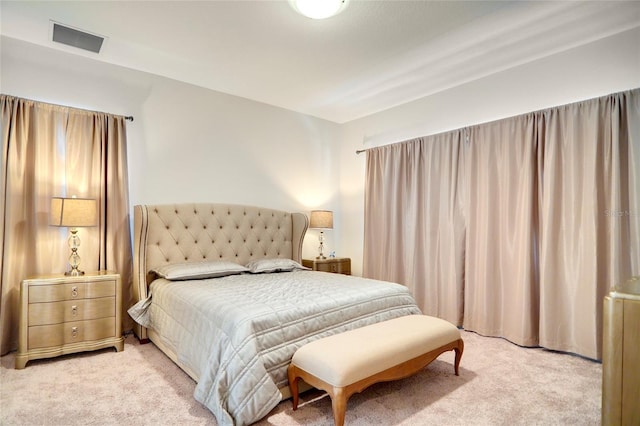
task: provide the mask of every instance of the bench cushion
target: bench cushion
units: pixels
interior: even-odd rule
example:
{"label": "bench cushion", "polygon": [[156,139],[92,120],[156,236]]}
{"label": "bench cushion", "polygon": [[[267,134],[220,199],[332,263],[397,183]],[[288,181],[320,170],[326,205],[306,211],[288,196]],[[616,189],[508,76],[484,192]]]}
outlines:
{"label": "bench cushion", "polygon": [[438,318],[422,315],[409,315],[359,328],[311,342],[298,349],[292,359],[292,364],[336,387],[344,387],[404,362],[436,349],[461,338],[459,330],[449,322]]}

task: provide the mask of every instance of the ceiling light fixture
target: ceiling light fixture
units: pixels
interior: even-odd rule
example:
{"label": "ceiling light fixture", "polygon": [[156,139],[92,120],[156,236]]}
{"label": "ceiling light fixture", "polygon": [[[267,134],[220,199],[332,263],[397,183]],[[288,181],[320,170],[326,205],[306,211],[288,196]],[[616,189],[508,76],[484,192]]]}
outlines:
{"label": "ceiling light fixture", "polygon": [[324,19],[336,15],[345,9],[348,4],[349,0],[289,0],[290,5],[299,13],[313,19]]}

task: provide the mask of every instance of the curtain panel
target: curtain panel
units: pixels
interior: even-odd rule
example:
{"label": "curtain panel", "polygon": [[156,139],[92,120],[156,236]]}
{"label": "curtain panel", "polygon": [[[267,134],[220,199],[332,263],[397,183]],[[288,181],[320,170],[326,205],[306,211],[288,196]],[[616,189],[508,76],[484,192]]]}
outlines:
{"label": "curtain panel", "polygon": [[131,329],[132,325],[126,311],[131,304],[132,257],[130,236],[126,146],[126,130],[124,117],[37,102],[0,94],[2,146],[2,177],[0,189],[2,229],[0,233],[0,275],[1,279],[0,310],[1,354],[17,348],[19,294],[21,280],[30,276],[65,272],[68,264],[69,250],[67,243],[68,229],[49,226],[50,199],[54,196],[73,196],[98,199],[99,212],[98,227],[79,228],[81,269],[86,271],[110,269],[121,274],[123,286],[123,330]]}
{"label": "curtain panel", "polygon": [[544,152],[540,153],[544,172],[541,191],[540,238],[540,344],[544,347],[581,354],[594,358],[601,358],[603,299],[613,285],[640,273],[640,205],[638,198],[640,186],[640,89],[576,104],[540,112],[541,132],[544,137]]}
{"label": "curtain panel", "polygon": [[465,261],[464,328],[486,335],[504,337],[521,345],[532,346],[538,344],[538,287],[535,276],[535,248],[536,234],[538,165],[537,160],[536,115],[526,115],[470,128],[470,142],[468,148],[467,176],[466,221]]}
{"label": "curtain panel", "polygon": [[602,301],[612,285],[640,273],[640,88],[630,91],[368,150],[366,159],[364,276],[403,283],[411,289],[425,314],[442,317],[459,326],[485,335],[503,337],[522,346],[538,346],[575,353],[591,358],[601,359],[602,321]]}
{"label": "curtain panel", "polygon": [[464,131],[456,131],[417,139],[405,143],[390,145],[367,151],[365,205],[364,276],[401,283],[409,287],[424,313],[443,318],[457,325],[462,325],[463,315],[463,290],[465,225],[463,208],[465,172],[463,147],[467,138]]}

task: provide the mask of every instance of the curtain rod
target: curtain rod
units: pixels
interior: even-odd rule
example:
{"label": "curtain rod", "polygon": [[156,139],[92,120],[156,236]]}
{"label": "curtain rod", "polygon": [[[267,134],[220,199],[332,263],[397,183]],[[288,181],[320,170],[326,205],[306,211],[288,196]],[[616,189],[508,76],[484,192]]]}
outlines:
{"label": "curtain rod", "polygon": [[[23,98],[11,95],[1,94],[4,97],[10,98],[18,100],[48,105],[55,107],[68,108],[66,109],[85,112],[106,114],[114,116],[115,114],[108,113],[80,108],[64,105],[56,104],[48,102],[40,101],[27,98]],[[134,116],[122,116],[125,120],[133,122],[134,120]]]}
{"label": "curtain rod", "polygon": [[367,151],[367,149],[363,149],[361,150],[357,150],[354,152],[358,155],[359,154]]}

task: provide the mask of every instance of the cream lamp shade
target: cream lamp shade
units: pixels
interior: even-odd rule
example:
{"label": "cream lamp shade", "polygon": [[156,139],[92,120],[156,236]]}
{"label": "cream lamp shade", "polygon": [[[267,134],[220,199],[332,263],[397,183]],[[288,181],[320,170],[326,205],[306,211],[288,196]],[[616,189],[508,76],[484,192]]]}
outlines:
{"label": "cream lamp shade", "polygon": [[78,254],[78,249],[80,245],[80,240],[78,236],[78,227],[88,227],[97,225],[97,203],[95,199],[53,197],[51,200],[50,221],[50,225],[61,227],[70,227],[69,233],[68,244],[71,250],[71,254],[69,260],[70,270],[64,274],[73,276],[84,275],[83,271],[79,270],[80,258]]}
{"label": "cream lamp shade", "polygon": [[97,203],[95,199],[71,198],[53,197],[51,200],[50,225],[64,227],[85,227],[96,226],[97,210]]}
{"label": "cream lamp shade", "polygon": [[310,217],[310,228],[317,229],[333,229],[333,212],[325,210],[312,210]]}

